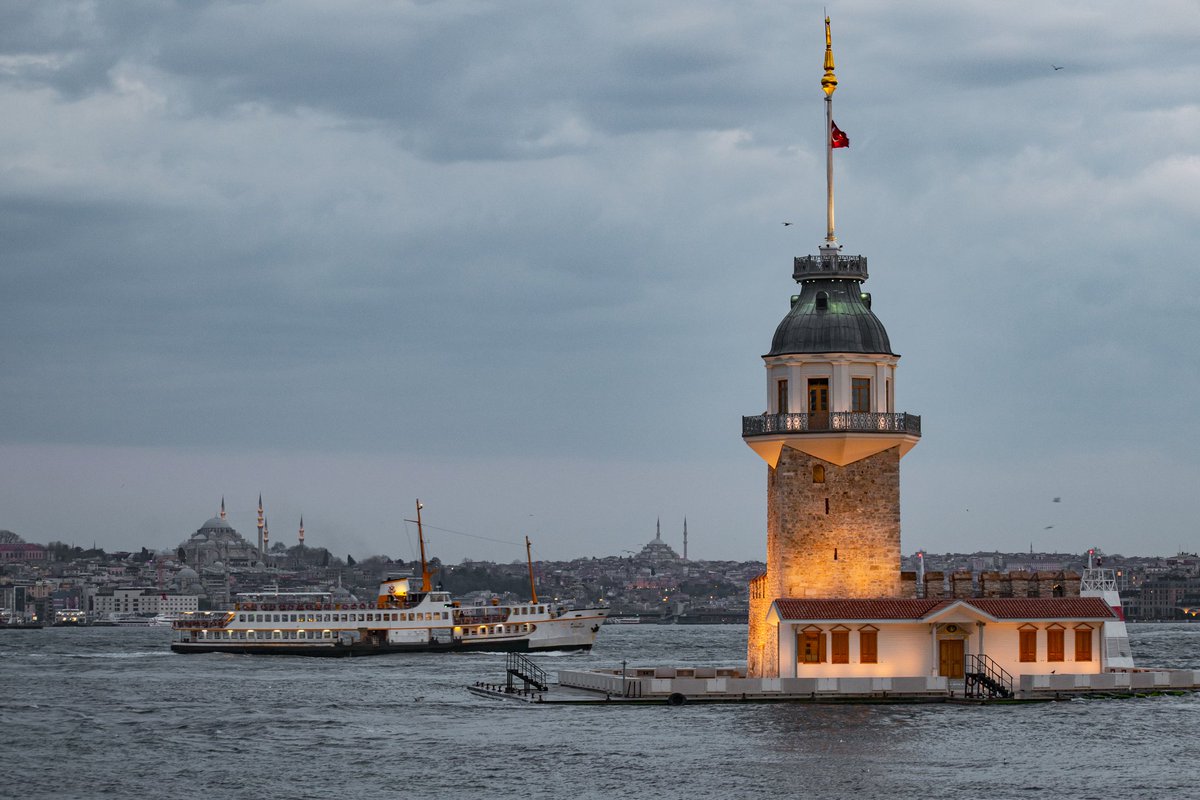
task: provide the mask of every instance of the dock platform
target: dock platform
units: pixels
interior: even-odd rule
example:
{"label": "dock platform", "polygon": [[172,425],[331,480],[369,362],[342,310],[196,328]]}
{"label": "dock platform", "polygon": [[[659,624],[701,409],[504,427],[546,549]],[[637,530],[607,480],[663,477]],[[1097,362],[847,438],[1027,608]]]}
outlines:
{"label": "dock platform", "polygon": [[550,682],[539,669],[541,681],[523,681],[521,669],[511,669],[504,683],[478,682],[467,689],[480,697],[536,704],[615,704],[624,705],[712,703],[813,703],[820,704],[1009,703],[1043,702],[1081,697],[1102,698],[1156,696],[1200,691],[1200,670],[1141,669],[1092,674],[1023,675],[1007,692],[982,691],[968,682],[936,676],[865,678],[748,678],[741,669],[732,668],[677,667],[640,667],[624,669],[558,671],[557,682]]}

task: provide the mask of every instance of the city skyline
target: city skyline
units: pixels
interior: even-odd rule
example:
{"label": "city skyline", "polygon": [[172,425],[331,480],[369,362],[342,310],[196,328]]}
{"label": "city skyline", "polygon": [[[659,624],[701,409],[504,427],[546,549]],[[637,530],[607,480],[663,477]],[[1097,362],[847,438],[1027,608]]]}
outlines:
{"label": "city skyline", "polygon": [[[417,496],[430,524],[511,543],[529,535],[546,560],[641,548],[659,516],[673,538],[687,516],[693,558],[762,559],[764,465],[740,440],[740,417],[764,410],[762,355],[789,304],[792,257],[815,253],[823,233],[822,7],[619,3],[596,7],[361,3],[126,7],[53,2],[3,11],[10,38],[0,45],[0,91],[10,112],[0,131],[0,336],[0,525],[34,542],[78,540],[114,550],[188,535],[227,498],[233,527],[250,536],[261,491],[275,540],[292,542],[302,514],[310,543],[335,552],[398,552]],[[1200,427],[1188,409],[1199,382],[1192,352],[1200,294],[1188,271],[1200,235],[1198,18],[1182,3],[1090,4],[1087,9],[917,2],[831,9],[838,57],[837,123],[852,143],[837,153],[839,241],[870,259],[873,305],[899,354],[895,407],[923,416],[923,443],[904,461],[901,550],[1168,553],[1195,547],[1196,521],[1186,499],[1200,477]],[[508,544],[433,535],[441,559],[524,557]]]}

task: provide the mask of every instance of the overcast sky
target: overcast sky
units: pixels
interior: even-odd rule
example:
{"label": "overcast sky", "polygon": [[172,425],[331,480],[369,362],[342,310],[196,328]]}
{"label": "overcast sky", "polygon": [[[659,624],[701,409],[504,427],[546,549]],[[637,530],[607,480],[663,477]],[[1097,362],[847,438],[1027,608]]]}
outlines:
{"label": "overcast sky", "polygon": [[[343,554],[411,557],[413,501],[420,496],[430,525],[512,543],[530,535],[541,558],[621,554],[653,538],[656,517],[677,550],[686,514],[692,558],[752,559],[765,556],[765,465],[740,439],[740,417],[766,407],[763,355],[789,305],[792,256],[814,253],[824,233],[822,3],[746,2],[48,2],[0,4],[0,523],[27,541],[174,548],[226,501],[232,524],[251,538],[261,491],[274,540],[292,542],[302,513],[309,542]],[[900,354],[896,406],[923,417],[923,442],[902,462],[903,550],[1104,550],[1137,555],[1196,550],[1200,455],[1197,254],[1200,237],[1200,11],[1195,2],[878,2],[830,5],[839,78],[834,117],[852,142],[837,154],[838,235],[847,252],[869,256],[874,307]],[[523,558],[517,546],[431,530],[431,551],[445,560]]]}

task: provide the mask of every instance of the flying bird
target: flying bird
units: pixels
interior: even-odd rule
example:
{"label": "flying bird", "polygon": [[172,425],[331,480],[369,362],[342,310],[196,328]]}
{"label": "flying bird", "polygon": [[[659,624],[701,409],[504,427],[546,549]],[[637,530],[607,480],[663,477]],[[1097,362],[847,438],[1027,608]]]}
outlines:
{"label": "flying bird", "polygon": [[1060,503],[1061,501],[1061,497],[1053,497],[1052,502],[1056,503]]}
{"label": "flying bird", "polygon": [[1063,67],[1052,64],[1051,65],[1053,69],[1053,70],[1057,71],[1063,69]]}
{"label": "flying bird", "polygon": [[784,226],[790,226],[794,224],[791,222],[786,222],[786,221],[782,223]]}
{"label": "flying bird", "polygon": [[1045,526],[1044,530],[1048,530],[1053,528],[1055,526],[1051,525],[1048,525],[1050,526]]}

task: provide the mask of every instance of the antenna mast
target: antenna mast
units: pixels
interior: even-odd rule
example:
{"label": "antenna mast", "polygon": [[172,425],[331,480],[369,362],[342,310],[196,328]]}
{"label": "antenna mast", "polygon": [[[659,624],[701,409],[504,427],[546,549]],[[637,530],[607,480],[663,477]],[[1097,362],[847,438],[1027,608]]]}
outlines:
{"label": "antenna mast", "polygon": [[418,499],[416,503],[418,534],[420,550],[421,567],[422,575],[422,591],[427,592],[431,591],[431,574],[427,565],[421,517],[421,512],[423,505]]}
{"label": "antenna mast", "polygon": [[536,604],[539,602],[536,590],[531,555],[531,545],[529,537],[526,535],[525,540],[527,552],[527,563],[528,567],[531,596],[531,603]]}

